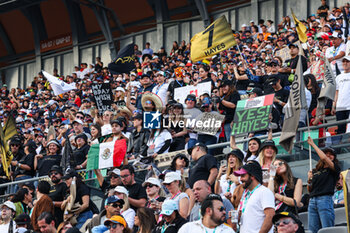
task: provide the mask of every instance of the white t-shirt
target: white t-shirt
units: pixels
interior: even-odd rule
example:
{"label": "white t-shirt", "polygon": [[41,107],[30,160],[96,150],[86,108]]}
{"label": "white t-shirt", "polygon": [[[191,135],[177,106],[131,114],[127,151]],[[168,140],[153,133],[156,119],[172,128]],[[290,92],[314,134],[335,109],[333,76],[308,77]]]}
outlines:
{"label": "white t-shirt", "polygon": [[[250,197],[246,205],[245,210],[241,217],[241,228],[240,232],[249,233],[255,233],[259,231],[264,221],[265,217],[264,210],[267,208],[271,208],[275,209],[275,200],[274,195],[269,189],[262,185],[259,186],[253,193]],[[269,232],[269,233],[273,233],[273,226]]]}
{"label": "white t-shirt", "polygon": [[350,96],[350,73],[342,73],[336,77],[336,89],[338,92],[338,99],[336,105],[336,111],[349,110],[350,110],[350,100],[349,102]]}
{"label": "white t-shirt", "polygon": [[232,195],[236,187],[236,185],[233,181],[229,189],[229,180],[226,179],[227,175],[228,174],[225,174],[221,176],[220,181],[221,192],[220,195],[222,195],[228,192],[230,192]]}
{"label": "white t-shirt", "polygon": [[[339,47],[335,48],[333,47],[335,46],[329,47],[326,51],[326,58],[330,58],[336,56],[342,51],[345,53],[346,51],[346,46],[343,42]],[[344,71],[342,64],[342,58],[338,59],[336,61],[338,68],[342,74],[343,70]],[[334,65],[332,61],[331,63],[331,68],[335,75],[336,75],[336,71],[335,64]]]}
{"label": "white t-shirt", "polygon": [[185,224],[179,229],[178,233],[215,233],[235,233],[235,231],[231,228],[223,224],[220,225],[213,229],[208,228],[206,227],[202,224],[202,220],[200,220],[193,222],[189,222]]}
{"label": "white t-shirt", "polygon": [[[0,231],[1,233],[4,232],[8,232],[10,224],[10,222],[6,224],[0,224]],[[13,222],[13,230],[14,232],[16,228],[16,224],[14,220]]]}
{"label": "white t-shirt", "polygon": [[112,128],[111,124],[104,124],[101,128],[101,135],[104,136],[105,136],[112,133]]}
{"label": "white t-shirt", "polygon": [[[148,148],[149,147],[154,144],[155,145],[154,152],[155,153],[156,153],[162,148],[165,143],[166,140],[172,140],[172,137],[169,131],[167,130],[163,130],[162,132],[158,134],[159,131],[156,132],[154,137],[149,139],[147,143]],[[164,153],[168,153],[168,149],[163,152]]]}
{"label": "white t-shirt", "polygon": [[[187,198],[189,201],[189,197],[186,193],[182,192],[173,199],[172,200],[177,202],[178,204],[179,207],[180,202],[183,198]],[[166,200],[171,200],[171,197],[167,197]]]}
{"label": "white t-shirt", "polygon": [[161,99],[164,107],[166,105],[168,97],[167,99],[167,92],[169,84],[167,83],[163,83],[163,84],[159,86],[160,85],[156,85],[152,90],[152,92],[159,96]]}

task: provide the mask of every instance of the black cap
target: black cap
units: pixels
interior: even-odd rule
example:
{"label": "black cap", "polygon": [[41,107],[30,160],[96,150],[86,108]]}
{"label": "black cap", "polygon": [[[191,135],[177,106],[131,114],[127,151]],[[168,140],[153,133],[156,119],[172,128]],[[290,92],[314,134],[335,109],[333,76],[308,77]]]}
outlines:
{"label": "black cap", "polygon": [[242,162],[244,158],[244,154],[243,153],[240,149],[236,148],[237,149],[230,150],[232,151],[227,154],[226,155],[226,160],[228,159],[230,155],[234,155],[235,156]]}
{"label": "black cap", "polygon": [[189,99],[194,100],[192,101],[196,102],[196,96],[193,94],[189,94],[188,96],[187,94],[186,100]]}
{"label": "black cap", "polygon": [[55,171],[62,175],[63,175],[63,172],[61,167],[57,165],[53,165],[50,170],[49,173],[53,171]]}
{"label": "black cap", "polygon": [[232,82],[231,81],[226,79],[226,80],[223,81],[220,87],[227,86],[227,85],[230,86],[232,85]]}
{"label": "black cap", "polygon": [[173,108],[179,108],[183,109],[183,105],[180,103],[175,103],[173,106]]}
{"label": "black cap", "polygon": [[143,115],[139,113],[140,114],[136,114],[132,119],[133,120],[138,119],[139,120],[143,120]]}
{"label": "black cap", "polygon": [[22,184],[24,185],[21,186],[26,186],[27,187],[31,190],[35,190],[35,186],[34,186],[33,182],[30,182],[28,181]]}
{"label": "black cap", "polygon": [[250,160],[244,165],[240,168],[240,170],[234,172],[234,175],[239,176],[244,175],[242,174],[247,174],[247,173],[253,176],[257,179],[259,183],[262,183],[263,180],[262,171],[261,165],[256,161],[254,160]]}
{"label": "black cap", "polygon": [[288,48],[294,47],[299,48],[297,44],[293,43],[290,43],[288,46]]}
{"label": "black cap", "polygon": [[279,219],[284,217],[288,217],[292,218],[299,227],[297,231],[295,232],[298,233],[304,233],[305,231],[302,223],[298,217],[292,213],[290,212],[280,212],[275,214],[272,220],[273,224],[277,224],[276,223]]}
{"label": "black cap", "polygon": [[187,150],[188,154],[191,155],[193,149],[198,146],[199,147],[201,147],[205,149],[207,153],[208,149],[207,146],[204,144],[200,142],[197,142],[194,146],[188,149]]}
{"label": "black cap", "polygon": [[272,140],[265,140],[261,145],[259,149],[259,152],[263,150],[264,148],[268,146],[272,146],[276,153],[277,155],[278,151],[278,150],[276,146],[274,141]]}
{"label": "black cap", "polygon": [[73,177],[77,177],[78,175],[78,173],[73,169],[68,169],[65,173],[63,177],[61,178],[64,180],[66,180]]}
{"label": "black cap", "polygon": [[30,219],[29,215],[28,215],[24,213],[23,213],[19,215],[15,218],[16,225],[19,225],[30,224],[31,219]]}
{"label": "black cap", "polygon": [[271,86],[276,84],[277,83],[279,79],[278,75],[272,75],[267,79],[266,83]]}
{"label": "black cap", "polygon": [[110,125],[117,124],[121,127],[123,127],[123,125],[122,121],[121,121],[117,119],[118,120],[113,120],[109,123],[112,124]]}
{"label": "black cap", "polygon": [[173,161],[176,161],[177,158],[183,158],[184,159],[186,164],[185,167],[188,167],[189,165],[189,161],[188,157],[184,154],[183,153],[179,153],[174,157]]}
{"label": "black cap", "polygon": [[80,133],[82,134],[77,135],[74,140],[76,141],[77,139],[81,138],[86,141],[85,142],[89,141],[88,140],[88,139],[85,133]]}
{"label": "black cap", "polygon": [[253,88],[249,91],[248,92],[247,90],[248,94],[253,94],[254,93],[258,95],[256,96],[262,96],[263,94],[263,92],[261,88],[255,87]]}
{"label": "black cap", "polygon": [[336,154],[335,150],[331,147],[327,147],[321,150],[326,154],[327,153],[331,153],[334,157],[335,155],[335,159],[337,155]]}

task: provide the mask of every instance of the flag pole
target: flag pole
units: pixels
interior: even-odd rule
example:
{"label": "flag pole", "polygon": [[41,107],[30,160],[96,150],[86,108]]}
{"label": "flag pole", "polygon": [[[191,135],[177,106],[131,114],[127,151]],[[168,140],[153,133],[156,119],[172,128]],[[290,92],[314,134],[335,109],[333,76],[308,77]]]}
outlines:
{"label": "flag pole", "polygon": [[[312,170],[312,157],[311,150],[311,146],[309,143],[309,165],[310,169],[308,170]],[[308,137],[310,137],[310,130],[309,115],[307,111],[307,121],[308,133]]]}

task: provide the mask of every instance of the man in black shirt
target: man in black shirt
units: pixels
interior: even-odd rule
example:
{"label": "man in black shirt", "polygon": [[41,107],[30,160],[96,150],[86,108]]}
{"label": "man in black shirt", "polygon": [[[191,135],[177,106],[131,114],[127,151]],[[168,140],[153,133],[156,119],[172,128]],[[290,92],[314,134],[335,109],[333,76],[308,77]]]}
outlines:
{"label": "man in black shirt", "polygon": [[152,92],[153,89],[155,85],[154,83],[153,85],[149,75],[145,74],[141,76],[140,82],[142,86],[143,87],[139,88],[136,101],[136,108],[142,110],[142,105],[141,100],[143,93],[148,92],[146,91]]}
{"label": "man in black shirt", "polygon": [[207,180],[211,186],[213,186],[217,175],[218,174],[217,161],[214,156],[207,154],[208,149],[207,146],[200,142],[195,144],[193,148],[188,149],[188,153],[196,163],[195,164],[191,169],[189,175],[188,183],[191,188],[193,187],[194,183],[198,180]]}
{"label": "man in black shirt", "polygon": [[[297,44],[289,44],[291,59],[286,60],[287,67],[283,68],[280,68],[279,71],[280,73],[284,73],[289,75],[292,74],[294,75],[296,71],[297,64],[299,59],[299,48]],[[305,57],[303,56],[301,56],[302,69],[304,73],[307,69],[307,61]],[[291,79],[290,81],[292,81]]]}
{"label": "man in black shirt", "polygon": [[134,168],[130,165],[125,165],[120,169],[121,175],[121,180],[124,187],[128,190],[129,194],[128,199],[131,207],[135,210],[138,208],[143,207],[145,206],[147,198],[147,195],[145,190],[143,186],[135,181],[135,173]]}
{"label": "man in black shirt", "polygon": [[277,76],[274,77],[269,79],[269,85],[271,85],[273,87],[275,95],[274,98],[274,105],[281,115],[282,114],[282,110],[283,108],[286,104],[288,100],[289,95],[289,91],[282,88],[281,83],[280,85],[281,81]]}
{"label": "man in black shirt", "polygon": [[320,17],[326,18],[328,15],[329,6],[326,4],[326,0],[321,0],[321,6],[318,8],[317,13],[319,16]]}
{"label": "man in black shirt", "polygon": [[185,84],[183,80],[183,76],[178,74],[177,74],[174,81],[171,82],[168,87],[168,91],[169,99],[167,100],[172,100],[174,97],[174,92],[175,88],[181,87],[185,86]]}
{"label": "man in black shirt", "polygon": [[51,187],[50,191],[49,196],[52,200],[54,205],[54,209],[56,221],[56,225],[58,226],[63,220],[63,212],[61,209],[61,205],[65,197],[67,189],[67,187],[66,183],[62,181],[63,172],[61,168],[59,166],[55,165],[53,165],[48,174],[53,184]]}

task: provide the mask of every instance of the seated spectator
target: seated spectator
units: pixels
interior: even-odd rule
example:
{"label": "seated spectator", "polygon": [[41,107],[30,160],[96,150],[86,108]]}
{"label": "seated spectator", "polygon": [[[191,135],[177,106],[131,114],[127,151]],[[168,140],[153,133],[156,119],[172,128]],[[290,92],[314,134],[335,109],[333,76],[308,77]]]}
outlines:
{"label": "seated spectator", "polygon": [[342,207],[343,207],[345,202],[344,199],[343,181],[343,178],[341,173],[340,176],[336,184],[336,185],[333,197],[334,206],[335,208]]}
{"label": "seated spectator", "polygon": [[276,159],[273,164],[276,169],[275,177],[271,174],[269,181],[268,187],[275,195],[275,200],[276,206],[275,208],[276,212],[291,212],[297,215],[297,209],[302,204],[300,203],[302,196],[302,180],[294,177],[290,167],[286,161],[281,159]]}
{"label": "seated spectator", "polygon": [[182,104],[181,103],[177,103],[173,105],[173,110],[169,117],[170,132],[172,136],[172,141],[170,145],[169,152],[181,150],[183,150],[185,146],[185,135],[187,134],[187,130],[186,127],[181,127],[179,122],[184,122],[186,126],[186,120],[184,117],[184,109]]}
{"label": "seated spectator", "polygon": [[156,210],[160,209],[162,204],[166,198],[164,196],[164,191],[161,186],[160,180],[156,178],[152,177],[150,177],[141,185],[146,188],[147,197],[148,201],[146,203],[146,207],[149,208]]}
{"label": "seated spectator", "polygon": [[104,224],[97,226],[92,229],[92,233],[106,233],[104,232],[113,233],[130,233],[132,232],[125,220],[122,216],[118,215],[115,215],[111,217],[111,218],[104,221]]}
{"label": "seated spectator", "polygon": [[74,169],[78,170],[86,168],[87,160],[87,155],[90,148],[86,134],[83,133],[78,135],[75,138],[76,147],[73,151],[73,161],[75,162]]}
{"label": "seated spectator", "polygon": [[68,221],[65,221],[61,222],[57,228],[57,233],[65,233],[69,230],[67,229],[73,228],[72,224]]}
{"label": "seated spectator", "polygon": [[163,124],[161,120],[161,125],[160,129],[152,129],[147,144],[148,148],[147,153],[147,158],[142,159],[141,161],[145,163],[150,163],[150,161],[153,161],[153,158],[157,157],[159,154],[168,153],[170,145],[172,140],[172,136],[168,130],[169,129],[163,128]]}
{"label": "seated spectator", "polygon": [[130,207],[129,201],[128,199],[129,193],[127,189],[125,187],[121,186],[118,186],[114,189],[115,193],[115,194],[119,199],[124,200],[124,204],[120,212],[123,217],[124,217],[130,228],[133,228],[134,224],[135,211],[131,208]]}
{"label": "seated spectator", "polygon": [[156,225],[156,220],[152,209],[142,207],[138,209],[136,214],[134,223],[138,228],[138,229],[137,233],[151,233],[155,227]]}
{"label": "seated spectator", "polygon": [[275,225],[277,230],[276,232],[279,233],[285,232],[296,233],[303,233],[305,232],[302,223],[293,213],[289,212],[280,212],[275,215],[272,220],[274,225]]}
{"label": "seated spectator", "polygon": [[49,169],[51,169],[54,165],[59,166],[61,161],[62,156],[61,155],[61,146],[57,140],[55,139],[51,139],[47,144],[47,153],[45,154],[41,154],[35,155],[34,160],[34,169],[38,171],[39,176],[43,176],[48,174],[49,173]]}
{"label": "seated spectator", "polygon": [[262,144],[259,150],[259,155],[258,159],[263,171],[263,183],[266,184],[267,184],[269,180],[270,174],[271,164],[272,166],[274,162],[278,151],[277,147],[275,145],[274,141],[270,140],[265,140]]}
{"label": "seated spectator", "polygon": [[186,219],[182,218],[178,211],[178,204],[173,200],[167,200],[162,204],[162,208],[161,215],[163,216],[163,220],[159,222],[153,232],[154,233],[177,233],[178,231],[187,221]]}
{"label": "seated spectator", "polygon": [[46,212],[50,213],[54,216],[54,207],[53,203],[51,199],[48,195],[50,192],[50,184],[46,181],[40,181],[36,190],[36,195],[37,199],[36,200],[33,208],[31,212],[31,223],[35,232],[40,230],[36,220],[42,213]]}
{"label": "seated spectator", "polygon": [[150,135],[150,131],[147,129],[143,128],[143,115],[141,114],[137,114],[137,115],[133,117],[133,125],[135,129],[132,132],[129,138],[127,153],[130,155],[129,159],[133,159],[138,158],[141,154],[142,158],[147,156],[147,150],[148,148],[147,143],[149,139]]}
{"label": "seated spectator", "polygon": [[24,214],[21,214],[15,218],[16,225],[16,229],[15,233],[30,233],[32,229],[32,227],[30,223],[30,219],[29,215],[22,213]]}
{"label": "seated spectator", "polygon": [[173,200],[177,202],[179,207],[179,211],[180,215],[184,218],[187,218],[189,210],[189,208],[190,200],[188,195],[180,190],[181,180],[181,176],[179,173],[175,172],[168,172],[165,176],[163,183],[166,187],[170,193],[171,196],[166,199],[167,200]]}

